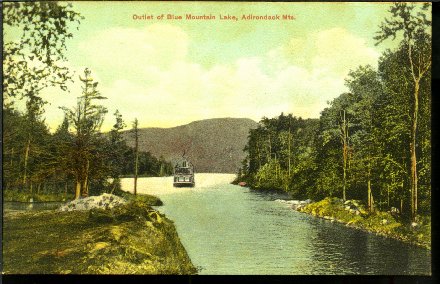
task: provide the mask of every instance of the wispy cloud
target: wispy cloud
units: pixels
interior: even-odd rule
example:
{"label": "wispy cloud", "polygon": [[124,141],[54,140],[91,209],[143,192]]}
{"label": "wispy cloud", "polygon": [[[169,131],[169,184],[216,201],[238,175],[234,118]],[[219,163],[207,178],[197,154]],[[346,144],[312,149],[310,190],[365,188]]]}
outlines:
{"label": "wispy cloud", "polygon": [[[140,28],[111,28],[104,30],[81,43],[78,51],[84,60],[101,81],[100,90],[108,99],[105,103],[111,114],[116,109],[120,110],[127,122],[137,117],[142,126],[170,127],[190,122],[194,120],[215,117],[248,117],[258,121],[262,116],[271,117],[283,112],[305,117],[317,117],[328,101],[345,91],[344,79],[348,72],[361,64],[376,64],[379,55],[377,51],[367,46],[364,40],[341,28],[335,28],[314,32],[302,37],[289,38],[275,46],[269,52],[256,56],[239,58],[232,63],[219,62],[207,68],[194,60],[190,60],[188,54],[192,39],[181,27],[165,24],[155,24]],[[61,121],[63,114],[48,116],[48,121],[52,126]],[[103,128],[108,130],[113,123],[112,118],[109,114]],[[68,101],[59,100],[57,105]],[[79,73],[82,67],[76,67]]]}

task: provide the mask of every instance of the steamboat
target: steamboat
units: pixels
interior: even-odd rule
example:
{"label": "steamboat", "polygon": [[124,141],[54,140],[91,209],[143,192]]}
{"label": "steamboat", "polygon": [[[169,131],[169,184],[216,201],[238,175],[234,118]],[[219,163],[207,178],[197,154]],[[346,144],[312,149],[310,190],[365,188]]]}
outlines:
{"label": "steamboat", "polygon": [[194,187],[195,185],[194,172],[194,167],[191,162],[189,162],[186,158],[182,158],[181,160],[177,162],[174,168],[174,179],[173,186],[176,187]]}

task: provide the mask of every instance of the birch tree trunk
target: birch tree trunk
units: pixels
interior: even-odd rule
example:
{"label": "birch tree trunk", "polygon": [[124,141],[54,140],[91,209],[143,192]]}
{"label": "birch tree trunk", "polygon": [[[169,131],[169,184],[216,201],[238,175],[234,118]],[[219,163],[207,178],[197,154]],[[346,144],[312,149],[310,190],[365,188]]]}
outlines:
{"label": "birch tree trunk", "polygon": [[24,160],[24,170],[22,183],[23,189],[25,189],[27,182],[27,170],[28,160],[30,152],[30,148],[31,140],[29,137],[26,146]]}

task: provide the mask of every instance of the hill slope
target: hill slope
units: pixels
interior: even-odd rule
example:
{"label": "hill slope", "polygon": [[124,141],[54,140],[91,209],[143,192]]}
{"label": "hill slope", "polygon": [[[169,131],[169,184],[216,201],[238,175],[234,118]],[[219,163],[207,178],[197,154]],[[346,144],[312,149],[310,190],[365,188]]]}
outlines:
{"label": "hill slope", "polygon": [[[163,156],[167,160],[174,162],[177,158],[181,157],[184,151],[186,152],[185,156],[194,164],[196,172],[235,173],[240,166],[241,162],[245,156],[243,149],[247,142],[249,130],[257,127],[257,123],[251,119],[243,118],[218,118],[192,122],[186,125],[170,128],[147,128],[139,129],[139,147],[141,151],[148,151],[157,157]],[[129,146],[134,146],[134,142],[132,130],[122,132]]]}

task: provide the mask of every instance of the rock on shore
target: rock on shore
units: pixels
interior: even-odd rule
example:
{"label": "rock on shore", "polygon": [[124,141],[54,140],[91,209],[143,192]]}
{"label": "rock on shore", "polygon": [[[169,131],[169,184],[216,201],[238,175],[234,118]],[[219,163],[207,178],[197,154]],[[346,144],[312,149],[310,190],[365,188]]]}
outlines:
{"label": "rock on shore", "polygon": [[276,202],[284,203],[285,204],[290,205],[291,208],[295,210],[298,210],[306,205],[310,204],[312,201],[309,199],[301,201],[299,200],[287,200],[277,199]]}
{"label": "rock on shore", "polygon": [[106,209],[110,209],[128,202],[125,199],[115,195],[105,193],[98,196],[92,196],[84,198],[76,199],[61,206],[58,210],[61,211],[88,210],[95,208]]}
{"label": "rock on shore", "polygon": [[391,213],[377,210],[372,212],[368,212],[365,205],[359,200],[349,200],[343,201],[342,199],[328,197],[320,201],[312,203],[296,209],[300,212],[306,213],[327,220],[344,224],[347,226],[367,231],[368,232],[400,240],[405,242],[410,243],[430,249],[431,247],[431,221],[430,216],[421,218],[422,225],[418,223],[402,223],[402,219],[396,219]]}

